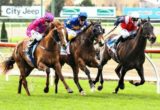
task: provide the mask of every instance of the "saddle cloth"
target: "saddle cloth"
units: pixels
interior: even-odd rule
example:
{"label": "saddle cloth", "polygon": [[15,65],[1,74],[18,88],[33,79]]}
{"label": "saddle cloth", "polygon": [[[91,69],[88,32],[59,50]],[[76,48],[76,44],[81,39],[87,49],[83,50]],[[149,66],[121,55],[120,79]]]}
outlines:
{"label": "saddle cloth", "polygon": [[[30,48],[28,53],[25,54],[29,54],[28,62],[31,66],[35,66],[36,64],[35,63],[34,54],[36,47],[37,49],[38,43],[38,42],[31,48]],[[27,48],[27,47],[26,46],[26,48]]]}

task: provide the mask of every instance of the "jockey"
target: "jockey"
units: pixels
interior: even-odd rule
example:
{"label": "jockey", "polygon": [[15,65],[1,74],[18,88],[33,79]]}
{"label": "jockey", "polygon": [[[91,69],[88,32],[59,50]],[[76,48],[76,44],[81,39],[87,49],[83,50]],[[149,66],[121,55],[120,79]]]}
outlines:
{"label": "jockey", "polygon": [[78,17],[74,17],[66,20],[67,21],[64,21],[65,26],[68,33],[68,38],[69,42],[72,38],[76,37],[76,35],[84,29],[88,24],[86,20],[87,20],[87,13],[85,12],[80,12],[78,15]]}
{"label": "jockey", "polygon": [[33,20],[31,24],[29,24],[28,28],[27,26],[27,30],[26,32],[27,36],[32,38],[32,40],[31,40],[29,45],[28,46],[27,50],[27,54],[29,54],[29,50],[30,50],[32,46],[33,48],[33,45],[40,41],[43,37],[44,34],[46,30],[49,25],[49,23],[53,21],[54,20],[54,16],[50,13],[47,12],[43,17],[36,19],[34,21]]}
{"label": "jockey", "polygon": [[118,27],[119,23],[122,29],[120,33],[120,35],[115,44],[115,46],[121,41],[123,41],[129,37],[134,37],[136,35],[140,21],[139,17],[139,13],[135,12],[134,12],[129,16],[122,16],[117,19],[114,24],[116,27],[117,25]]}

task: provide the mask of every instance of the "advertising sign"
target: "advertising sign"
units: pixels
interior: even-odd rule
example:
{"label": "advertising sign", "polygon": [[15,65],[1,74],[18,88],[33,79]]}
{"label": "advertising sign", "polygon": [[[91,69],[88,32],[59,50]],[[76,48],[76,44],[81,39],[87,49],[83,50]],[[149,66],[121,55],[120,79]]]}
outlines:
{"label": "advertising sign", "polygon": [[141,18],[148,18],[149,17],[153,19],[160,19],[160,8],[124,8],[123,11],[124,16],[125,15],[129,15],[133,12],[135,12],[135,11],[139,13]]}
{"label": "advertising sign", "polygon": [[2,12],[1,15],[4,16],[14,18],[28,18],[26,19],[30,18],[31,19],[36,18],[41,16],[41,6],[2,6],[1,8]]}
{"label": "advertising sign", "polygon": [[115,7],[82,7],[70,6],[66,6],[64,7],[63,7],[60,13],[60,16],[63,17],[67,17],[76,15],[80,12],[86,12],[88,15],[88,17],[115,17],[116,15],[116,11]]}

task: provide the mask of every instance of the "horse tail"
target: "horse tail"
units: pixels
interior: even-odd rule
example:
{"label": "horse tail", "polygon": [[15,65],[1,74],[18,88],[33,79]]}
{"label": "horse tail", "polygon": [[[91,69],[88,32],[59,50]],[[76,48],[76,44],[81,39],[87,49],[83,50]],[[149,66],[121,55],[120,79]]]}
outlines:
{"label": "horse tail", "polygon": [[9,70],[13,69],[13,64],[14,66],[15,61],[13,57],[13,55],[6,60],[2,62],[3,75],[4,74],[6,74]]}

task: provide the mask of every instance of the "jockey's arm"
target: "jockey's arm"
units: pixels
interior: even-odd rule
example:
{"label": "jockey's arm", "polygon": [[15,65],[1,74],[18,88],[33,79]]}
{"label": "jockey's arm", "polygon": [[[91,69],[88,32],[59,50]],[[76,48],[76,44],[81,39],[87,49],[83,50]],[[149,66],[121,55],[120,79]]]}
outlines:
{"label": "jockey's arm", "polygon": [[122,17],[118,17],[116,21],[114,22],[114,26],[117,26],[121,23],[125,21],[125,16],[120,16]]}
{"label": "jockey's arm", "polygon": [[80,30],[81,27],[80,26],[76,26],[72,25],[72,30]]}

